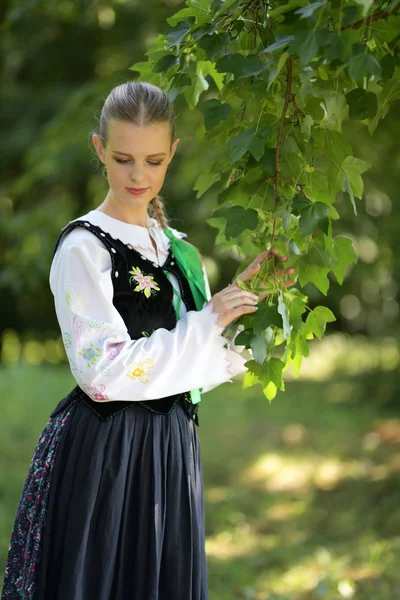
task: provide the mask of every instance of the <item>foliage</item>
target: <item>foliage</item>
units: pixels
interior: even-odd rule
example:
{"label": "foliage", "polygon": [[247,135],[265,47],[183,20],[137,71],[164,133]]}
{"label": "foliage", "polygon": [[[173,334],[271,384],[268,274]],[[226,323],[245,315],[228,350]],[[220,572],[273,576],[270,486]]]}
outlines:
{"label": "foliage", "polygon": [[398,54],[400,35],[400,4],[367,0],[345,3],[323,0],[308,4],[303,0],[267,3],[262,0],[187,0],[186,7],[167,20],[171,28],[157,37],[147,50],[148,62],[135,63],[131,69],[140,73],[140,77],[163,86],[172,100],[182,94],[190,110],[202,110],[203,122],[195,133],[212,159],[194,185],[199,197],[211,189],[216,199],[214,216],[207,221],[219,231],[217,241],[225,249],[235,247],[242,258],[252,257],[269,247],[276,247],[289,258],[284,267],[295,267],[299,285],[288,290],[279,276],[277,265],[265,262],[252,282],[243,286],[256,291],[266,286],[271,292],[254,316],[245,315],[237,321],[246,327],[237,340],[253,350],[253,360],[247,362],[246,387],[261,381],[265,395],[271,400],[284,387],[282,373],[292,363],[296,374],[309,351],[308,340],[323,335],[327,324],[336,318],[330,309],[321,305],[311,310],[301,289],[310,282],[326,296],[329,289],[329,273],[342,285],[348,266],[357,262],[351,239],[333,234],[334,224],[340,217],[334,203],[345,195],[357,216],[357,199],[362,199],[364,184],[362,176],[372,165],[354,155],[352,146],[342,133],[348,119],[363,122],[371,136],[394,102],[400,95],[400,60]]}

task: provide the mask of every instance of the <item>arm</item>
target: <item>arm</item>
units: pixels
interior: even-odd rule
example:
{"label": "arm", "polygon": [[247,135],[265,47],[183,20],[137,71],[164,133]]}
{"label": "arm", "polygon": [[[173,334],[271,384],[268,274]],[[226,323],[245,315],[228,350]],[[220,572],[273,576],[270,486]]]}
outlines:
{"label": "arm", "polygon": [[131,339],[123,320],[113,303],[113,287],[111,277],[111,261],[108,251],[97,237],[85,230],[79,228],[72,231],[63,239],[52,263],[50,275],[50,286],[54,296],[56,313],[62,333],[65,350],[71,366],[72,373],[79,386],[92,398],[99,401],[118,400],[134,401],[155,399],[210,385],[215,386],[227,381],[243,367],[241,362],[231,363],[224,346],[225,340],[221,335],[223,328],[216,324],[217,314],[213,313],[211,305],[207,305],[200,311],[189,311],[179,320],[172,331],[160,327],[149,336],[135,340]]}

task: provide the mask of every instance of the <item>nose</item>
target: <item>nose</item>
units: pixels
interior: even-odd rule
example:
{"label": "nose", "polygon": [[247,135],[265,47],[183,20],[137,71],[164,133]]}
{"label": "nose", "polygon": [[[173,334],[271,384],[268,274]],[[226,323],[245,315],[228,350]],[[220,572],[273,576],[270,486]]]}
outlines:
{"label": "nose", "polygon": [[132,182],[134,182],[136,187],[138,188],[143,187],[147,187],[144,185],[139,185],[142,179],[143,173],[143,169],[140,165],[134,164],[130,172],[130,178]]}

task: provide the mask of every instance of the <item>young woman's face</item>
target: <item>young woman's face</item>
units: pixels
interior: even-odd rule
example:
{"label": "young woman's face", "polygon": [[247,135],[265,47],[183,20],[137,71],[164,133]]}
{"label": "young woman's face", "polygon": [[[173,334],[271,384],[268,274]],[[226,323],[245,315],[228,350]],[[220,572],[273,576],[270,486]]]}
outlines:
{"label": "young woman's face", "polygon": [[[118,121],[113,119],[109,123],[107,145],[104,149],[99,138],[95,133],[92,140],[100,158],[107,168],[107,175],[110,187],[110,200],[120,202],[128,207],[135,208],[144,208],[158,193],[162,188],[168,165],[172,158],[180,139],[175,140],[170,149],[170,134],[168,122],[154,123],[150,125],[140,126],[124,121]],[[131,195],[127,188],[147,188],[142,195]]]}

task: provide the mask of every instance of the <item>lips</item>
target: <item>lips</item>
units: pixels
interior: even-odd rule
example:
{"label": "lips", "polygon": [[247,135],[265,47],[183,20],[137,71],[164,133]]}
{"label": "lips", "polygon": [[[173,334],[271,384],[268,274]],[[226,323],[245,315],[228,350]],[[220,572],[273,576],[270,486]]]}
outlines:
{"label": "lips", "polygon": [[148,189],[146,188],[125,188],[129,191],[140,192],[146,191]]}

